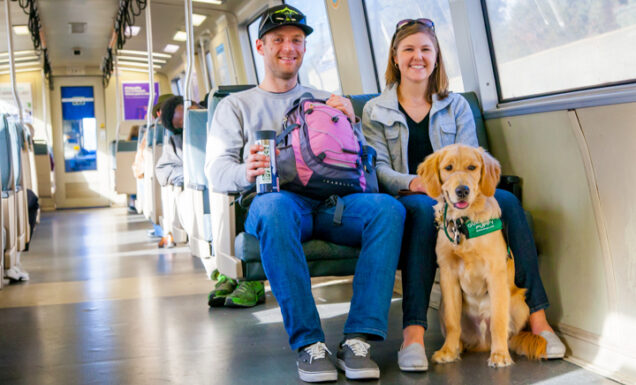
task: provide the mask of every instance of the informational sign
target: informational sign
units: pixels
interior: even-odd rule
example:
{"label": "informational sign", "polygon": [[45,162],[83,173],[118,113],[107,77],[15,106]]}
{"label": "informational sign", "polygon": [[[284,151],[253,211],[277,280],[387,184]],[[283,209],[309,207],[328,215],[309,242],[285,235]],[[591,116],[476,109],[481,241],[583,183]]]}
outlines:
{"label": "informational sign", "polygon": [[[143,83],[122,83],[123,90],[124,120],[146,120],[146,113],[148,106],[149,90],[149,86],[147,82]],[[159,94],[159,85],[156,81],[154,84],[155,88],[153,105],[157,102]]]}
{"label": "informational sign", "polygon": [[61,87],[62,105],[62,110],[63,120],[80,120],[84,118],[95,118],[95,113],[93,91],[93,87],[89,86],[70,86],[66,87]]}
{"label": "informational sign", "polygon": [[[17,85],[18,95],[22,106],[24,122],[33,123],[33,106],[31,90],[31,83],[18,83]],[[13,96],[12,88],[10,83],[0,83],[0,113],[18,116],[18,109]]]}

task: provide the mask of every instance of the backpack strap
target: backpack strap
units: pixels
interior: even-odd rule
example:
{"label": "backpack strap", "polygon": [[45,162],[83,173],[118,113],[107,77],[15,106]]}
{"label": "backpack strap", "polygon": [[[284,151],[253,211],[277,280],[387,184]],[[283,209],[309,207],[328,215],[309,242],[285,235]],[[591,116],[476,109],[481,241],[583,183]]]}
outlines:
{"label": "backpack strap", "polygon": [[335,207],[333,222],[336,225],[342,225],[342,220],[344,209],[344,202],[340,196],[336,195],[332,195],[322,203],[327,207]]}

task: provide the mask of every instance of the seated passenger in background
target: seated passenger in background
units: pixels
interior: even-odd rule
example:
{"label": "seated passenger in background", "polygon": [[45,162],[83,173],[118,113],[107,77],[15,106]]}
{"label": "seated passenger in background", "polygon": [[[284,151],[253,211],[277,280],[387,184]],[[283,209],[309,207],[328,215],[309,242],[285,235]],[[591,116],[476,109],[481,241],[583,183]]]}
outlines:
{"label": "seated passenger in background", "polygon": [[127,136],[127,141],[133,141],[138,140],[139,132],[139,125],[133,125],[130,130],[128,137]]}
{"label": "seated passenger in background", "polygon": [[[138,146],[132,166],[133,174],[137,179],[144,179],[144,152],[147,146],[147,138],[148,128]],[[174,96],[173,94],[163,94],[158,97],[157,103],[153,106],[152,113],[152,119],[156,122],[160,115],[160,109],[163,103]],[[159,224],[152,223],[154,228],[148,232],[148,236],[152,238],[164,238],[163,230]],[[159,247],[163,247],[161,243]]]}
{"label": "seated passenger in background", "polygon": [[[428,364],[424,348],[424,334],[427,327],[427,313],[430,295],[437,267],[435,249],[437,232],[434,227],[433,207],[437,201],[427,195],[420,180],[415,173],[418,165],[428,155],[444,146],[456,143],[478,146],[475,123],[468,103],[461,95],[450,93],[442,55],[435,32],[433,22],[427,19],[399,21],[391,42],[386,75],[386,88],[382,94],[365,105],[362,120],[366,139],[378,151],[377,172],[380,185],[391,194],[398,195],[407,212],[401,262],[403,285],[403,344],[397,358],[401,369],[407,371],[427,370]],[[502,220],[508,226],[509,244],[515,258],[515,285],[527,289],[526,301],[530,309],[530,325],[533,333],[542,335],[548,342],[548,358],[563,358],[565,348],[547,322],[544,310],[548,305],[548,300],[539,275],[536,247],[522,207],[514,195],[499,188],[494,195],[502,210]]]}
{"label": "seated passenger in background", "polygon": [[[384,194],[352,194],[344,196],[344,212],[341,226],[333,223],[334,207],[327,207],[319,201],[284,190],[256,196],[251,205],[245,225],[246,231],[259,239],[263,268],[280,306],[291,349],[298,350],[297,365],[300,378],[306,382],[337,381],[337,370],[326,355],[327,349],[319,315],[312,295],[309,271],[301,243],[314,237],[349,246],[361,246],[354,279],[350,311],[344,329],[344,337],[338,348],[338,365],[349,378],[379,378],[379,367],[371,360],[369,340],[382,340],[386,337],[388,316],[403,229],[404,209],[394,198]],[[284,115],[292,102],[306,92],[312,93],[314,97],[327,99],[327,104],[342,111],[357,125],[352,105],[348,99],[303,86],[298,83],[298,74],[306,49],[305,37],[314,30],[306,24],[306,16],[290,5],[279,5],[266,10],[261,20],[256,47],[264,59],[265,77],[258,87],[229,95],[218,104],[209,130],[206,157],[206,174],[215,191],[226,192],[243,191],[252,188],[257,176],[264,174],[268,159],[258,152],[264,148],[255,144],[255,131],[274,130],[281,133]]]}

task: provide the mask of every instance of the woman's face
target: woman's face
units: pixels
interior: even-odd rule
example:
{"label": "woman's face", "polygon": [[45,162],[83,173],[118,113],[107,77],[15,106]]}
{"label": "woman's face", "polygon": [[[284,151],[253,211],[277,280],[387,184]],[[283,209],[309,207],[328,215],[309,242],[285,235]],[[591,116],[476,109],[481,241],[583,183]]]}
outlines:
{"label": "woman's face", "polygon": [[400,71],[401,79],[401,83],[408,82],[421,83],[427,80],[435,68],[437,53],[432,39],[426,33],[419,32],[408,36],[401,41],[398,45],[394,59]]}

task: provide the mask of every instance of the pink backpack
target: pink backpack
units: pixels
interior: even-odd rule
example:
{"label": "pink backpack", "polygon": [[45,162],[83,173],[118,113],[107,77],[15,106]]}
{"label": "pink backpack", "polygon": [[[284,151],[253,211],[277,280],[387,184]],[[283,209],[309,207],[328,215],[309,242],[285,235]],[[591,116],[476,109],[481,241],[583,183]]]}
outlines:
{"label": "pink backpack", "polygon": [[277,159],[277,167],[281,188],[315,199],[322,200],[334,195],[341,196],[353,193],[378,192],[378,184],[375,169],[376,152],[372,147],[367,146],[359,126],[353,126],[345,114],[340,111],[325,104],[325,100],[314,99],[311,94],[305,93],[292,104],[285,117],[283,131],[277,138],[277,148],[281,151]]}

